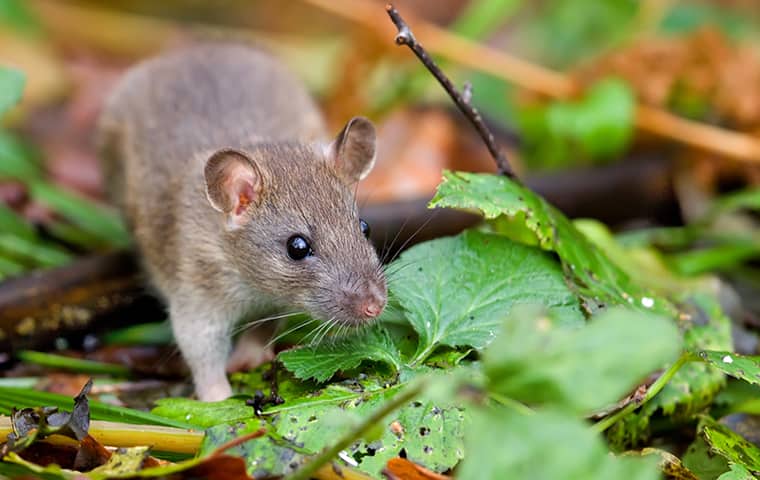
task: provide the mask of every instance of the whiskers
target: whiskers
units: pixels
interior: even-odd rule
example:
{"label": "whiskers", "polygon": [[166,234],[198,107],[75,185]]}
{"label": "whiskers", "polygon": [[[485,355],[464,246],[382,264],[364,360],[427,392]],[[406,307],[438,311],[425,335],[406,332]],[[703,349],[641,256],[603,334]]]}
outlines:
{"label": "whiskers", "polygon": [[276,335],[266,344],[265,348],[268,348],[273,345],[280,340],[288,335],[297,331],[306,326],[318,321],[317,319],[308,318],[303,321],[298,323],[294,326]]}
{"label": "whiskers", "polygon": [[259,326],[264,323],[293,317],[305,314],[305,311],[297,311],[293,312],[278,314],[263,318],[254,320],[249,322],[244,322],[239,325],[232,331],[232,335],[236,335],[250,328]]}

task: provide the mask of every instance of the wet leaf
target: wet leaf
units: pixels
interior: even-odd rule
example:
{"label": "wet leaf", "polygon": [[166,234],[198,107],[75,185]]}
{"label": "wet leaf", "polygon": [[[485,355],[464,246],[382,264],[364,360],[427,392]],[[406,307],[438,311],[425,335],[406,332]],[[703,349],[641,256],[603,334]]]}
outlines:
{"label": "wet leaf", "polygon": [[503,324],[502,332],[483,354],[484,370],[489,379],[489,390],[528,404],[538,404],[585,413],[613,404],[630,391],[648,375],[674,361],[681,349],[680,333],[670,320],[652,314],[636,312],[619,307],[597,316],[586,327],[573,329],[558,327],[549,317],[534,310],[515,311]]}
{"label": "wet leaf", "polygon": [[[271,432],[259,442],[250,442],[230,450],[230,454],[242,455],[245,459],[250,473],[255,476],[280,475],[294,472],[305,458],[321,450],[350,429],[355,422],[372,413],[401,390],[405,384],[388,386],[378,379],[340,384],[331,384],[309,395],[286,400],[284,404],[266,409],[262,419],[253,419],[230,425],[218,425],[208,430],[201,452],[208,452],[235,437],[255,430],[268,423]],[[403,448],[408,458],[436,471],[444,471],[453,467],[463,455],[463,430],[466,413],[450,404],[430,401],[417,401],[409,404],[388,417],[383,425],[379,425],[379,435],[375,438],[359,440],[345,451],[345,456],[357,464],[358,469],[377,476],[388,460],[397,456]]]}
{"label": "wet leaf", "polygon": [[[460,172],[444,172],[444,178],[435,197],[430,201],[430,206],[477,210],[488,220],[507,218],[526,228],[541,248],[557,252],[566,274],[584,301],[584,306],[592,312],[606,305],[628,305],[636,309],[656,312],[671,316],[676,315],[676,309],[669,301],[636,283],[600,249],[593,244],[558,210],[532,191],[501,176]],[[501,230],[507,235],[513,232]],[[502,226],[497,221],[495,228]]]}
{"label": "wet leaf", "polygon": [[706,350],[699,352],[699,357],[710,365],[729,375],[753,384],[760,384],[760,356],[746,356],[726,351],[713,351]]}
{"label": "wet leaf", "polygon": [[726,426],[709,419],[704,419],[702,432],[707,443],[717,452],[731,462],[742,466],[754,473],[760,473],[760,448],[759,448],[736,433]]}

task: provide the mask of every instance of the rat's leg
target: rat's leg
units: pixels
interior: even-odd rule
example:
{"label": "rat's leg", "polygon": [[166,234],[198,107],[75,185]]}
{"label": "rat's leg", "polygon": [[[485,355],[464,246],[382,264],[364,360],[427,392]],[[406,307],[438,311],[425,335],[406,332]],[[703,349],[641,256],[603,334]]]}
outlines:
{"label": "rat's leg", "polygon": [[[187,296],[175,297],[170,300],[170,316],[174,336],[185,360],[190,368],[198,397],[203,401],[217,401],[225,399],[233,394],[225,371],[225,366],[230,350],[230,331],[236,320],[238,312],[226,311],[217,304],[212,308],[202,306],[203,302],[196,301]],[[204,305],[213,305],[212,301]]]}
{"label": "rat's leg", "polygon": [[249,329],[242,333],[237,340],[235,347],[227,363],[227,372],[247,371],[274,359],[274,346],[270,343],[278,328],[277,322],[269,322],[268,324]]}

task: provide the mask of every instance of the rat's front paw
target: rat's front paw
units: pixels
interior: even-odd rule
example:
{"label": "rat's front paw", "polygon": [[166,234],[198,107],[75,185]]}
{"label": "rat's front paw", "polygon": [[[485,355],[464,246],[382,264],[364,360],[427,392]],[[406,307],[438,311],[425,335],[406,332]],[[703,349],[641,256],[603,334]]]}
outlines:
{"label": "rat's front paw", "polygon": [[227,363],[227,372],[231,372],[246,371],[255,368],[264,363],[274,360],[275,356],[273,347],[270,344],[268,347],[263,339],[253,331],[247,331],[240,337],[234,350]]}
{"label": "rat's front paw", "polygon": [[224,400],[232,396],[232,392],[231,387],[226,377],[224,379],[207,385],[197,385],[196,388],[199,400],[206,402],[212,402]]}

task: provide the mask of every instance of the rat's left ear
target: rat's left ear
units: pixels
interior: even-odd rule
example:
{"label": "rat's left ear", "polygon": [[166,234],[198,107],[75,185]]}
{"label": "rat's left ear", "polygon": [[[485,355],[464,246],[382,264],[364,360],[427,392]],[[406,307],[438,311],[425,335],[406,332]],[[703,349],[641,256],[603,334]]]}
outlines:
{"label": "rat's left ear", "polygon": [[328,160],[342,178],[352,185],[367,176],[374,165],[376,154],[376,135],[374,125],[365,117],[353,117],[346,125],[329,147]]}

